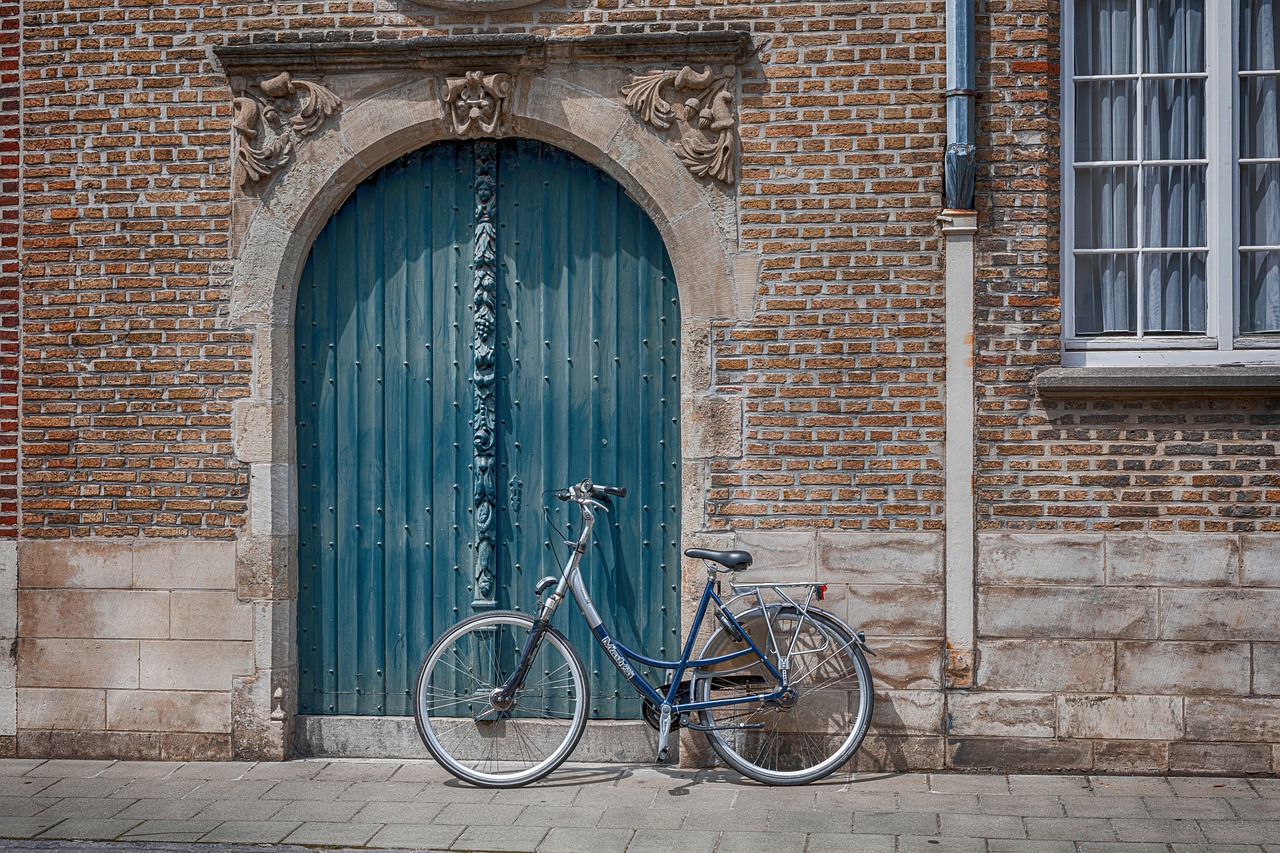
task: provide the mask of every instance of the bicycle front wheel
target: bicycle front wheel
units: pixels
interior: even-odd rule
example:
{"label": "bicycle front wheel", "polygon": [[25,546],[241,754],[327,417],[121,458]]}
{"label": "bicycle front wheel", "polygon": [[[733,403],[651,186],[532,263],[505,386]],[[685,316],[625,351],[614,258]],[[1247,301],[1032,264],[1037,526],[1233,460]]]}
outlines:
{"label": "bicycle front wheel", "polygon": [[463,620],[444,633],[427,652],[415,684],[414,709],[419,732],[429,752],[450,774],[480,787],[515,787],[539,780],[560,765],[576,747],[585,727],[589,705],[589,688],[581,662],[561,633],[548,627],[536,651],[523,686],[511,707],[498,710],[489,699],[515,669],[534,618],[515,611],[492,611]]}
{"label": "bicycle front wheel", "polygon": [[[792,695],[778,701],[750,701],[748,697],[772,691],[778,683],[754,653],[698,673],[695,689],[696,700],[741,700],[741,704],[733,704],[701,711],[701,719],[712,747],[724,762],[747,777],[769,785],[798,785],[822,779],[842,766],[860,745],[870,724],[873,696],[870,670],[859,644],[847,627],[833,616],[812,608],[803,612],[793,607],[776,605],[744,613],[738,620],[757,647],[766,652],[774,666],[782,670],[781,660],[785,660]],[[721,627],[710,639],[701,657],[713,657],[749,647]]]}

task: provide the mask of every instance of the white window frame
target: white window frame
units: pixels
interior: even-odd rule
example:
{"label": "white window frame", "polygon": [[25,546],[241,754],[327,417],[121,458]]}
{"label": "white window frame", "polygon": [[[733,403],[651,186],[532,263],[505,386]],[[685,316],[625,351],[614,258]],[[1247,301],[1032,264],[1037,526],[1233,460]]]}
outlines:
{"label": "white window frame", "polygon": [[[1206,273],[1206,334],[1202,336],[1082,337],[1074,335],[1074,220],[1072,214],[1075,185],[1075,0],[1062,3],[1062,105],[1062,194],[1060,212],[1061,255],[1060,280],[1063,349],[1062,366],[1158,366],[1207,365],[1252,362],[1280,363],[1280,335],[1254,335],[1243,337],[1238,334],[1238,297],[1239,173],[1236,125],[1239,95],[1237,57],[1239,36],[1238,3],[1206,0],[1206,152],[1208,160],[1206,179],[1206,216],[1208,249]],[[1141,121],[1146,95],[1139,84],[1136,93],[1135,143],[1140,146],[1144,131]],[[1137,63],[1143,63],[1144,22],[1140,6],[1134,23]],[[1214,25],[1225,10],[1231,16],[1230,27]],[[1142,228],[1141,207],[1143,193],[1137,193],[1137,228]]]}

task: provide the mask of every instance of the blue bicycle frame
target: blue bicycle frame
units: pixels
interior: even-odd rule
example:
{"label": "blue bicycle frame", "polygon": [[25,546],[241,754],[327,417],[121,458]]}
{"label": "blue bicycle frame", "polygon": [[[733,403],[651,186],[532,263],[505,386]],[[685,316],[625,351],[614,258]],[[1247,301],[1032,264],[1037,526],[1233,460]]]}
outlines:
{"label": "blue bicycle frame", "polygon": [[[787,689],[786,679],[737,621],[716,592],[714,572],[709,575],[680,658],[674,661],[650,658],[628,648],[611,635],[591,601],[580,571],[581,560],[586,551],[595,519],[593,508],[608,509],[604,504],[593,498],[585,496],[576,500],[582,512],[582,528],[560,578],[546,577],[539,586],[555,581],[556,589],[543,604],[537,620],[546,626],[567,591],[571,591],[575,601],[604,652],[638,693],[659,708],[676,715],[686,712],[745,703],[780,699]],[[777,682],[776,688],[768,692],[719,700],[676,702],[683,676],[688,671],[745,657],[754,654]],[[693,647],[710,602],[715,603],[746,643],[748,647],[726,654],[703,659],[692,659]],[[631,661],[648,666],[675,671],[665,696],[631,665]],[[518,680],[514,675],[508,684]],[[538,640],[531,635],[531,643]]]}

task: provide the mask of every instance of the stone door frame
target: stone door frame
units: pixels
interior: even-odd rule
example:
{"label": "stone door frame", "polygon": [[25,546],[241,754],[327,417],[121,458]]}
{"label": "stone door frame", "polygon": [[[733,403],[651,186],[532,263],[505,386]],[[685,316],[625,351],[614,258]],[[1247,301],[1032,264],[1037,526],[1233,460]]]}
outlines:
{"label": "stone door frame", "polygon": [[[249,514],[237,540],[236,588],[240,599],[254,603],[255,673],[240,680],[233,694],[232,746],[240,758],[280,759],[288,756],[296,698],[297,488],[294,416],[294,320],[297,283],[315,237],[360,182],[401,155],[437,141],[460,138],[442,80],[462,54],[477,70],[504,74],[511,82],[497,135],[536,139],[570,151],[615,178],[658,226],[675,270],[682,314],[682,526],[685,540],[706,529],[708,459],[742,454],[742,405],[740,399],[713,394],[709,356],[711,322],[743,320],[752,314],[760,268],[758,254],[738,251],[736,188],[695,176],[664,137],[622,104],[615,82],[635,69],[624,60],[644,56],[644,67],[676,68],[693,60],[741,62],[747,42],[736,32],[692,46],[686,35],[639,45],[618,38],[613,45],[562,43],[550,50],[531,36],[466,40],[448,50],[450,39],[398,48],[350,46],[319,56],[315,46],[271,45],[218,52],[230,77],[256,74],[281,92],[284,80],[319,80],[337,103],[331,116],[299,140],[280,170],[236,190],[233,201],[232,260],[223,283],[232,292],[228,328],[251,338],[254,362],[249,395],[233,409],[233,450],[250,472]],[[434,58],[445,71],[421,67]],[[589,84],[604,79],[603,92]]]}

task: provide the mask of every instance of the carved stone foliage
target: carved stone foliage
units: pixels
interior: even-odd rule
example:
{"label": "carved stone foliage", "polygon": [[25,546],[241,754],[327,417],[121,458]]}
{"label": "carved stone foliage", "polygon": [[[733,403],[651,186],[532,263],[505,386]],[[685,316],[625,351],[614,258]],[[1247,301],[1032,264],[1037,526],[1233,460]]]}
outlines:
{"label": "carved stone foliage", "polygon": [[676,154],[695,176],[717,180],[729,185],[735,183],[737,170],[736,115],[734,104],[732,73],[716,74],[709,66],[698,72],[687,66],[679,70],[658,70],[636,75],[621,90],[627,105],[641,120],[655,129],[666,132],[674,129],[678,138],[672,143]]}
{"label": "carved stone foliage", "polygon": [[241,168],[240,183],[256,182],[276,171],[289,162],[299,142],[316,131],[328,117],[341,108],[341,101],[332,91],[317,83],[296,79],[288,72],[283,72],[251,84],[242,78],[232,79],[233,91],[239,93],[233,99],[233,127],[237,136],[236,159]]}
{"label": "carved stone foliage", "polygon": [[502,73],[486,74],[482,71],[469,71],[464,76],[446,78],[443,99],[448,106],[455,133],[460,136],[491,136],[496,134],[504,121],[507,101],[513,90],[513,82],[510,74]]}

